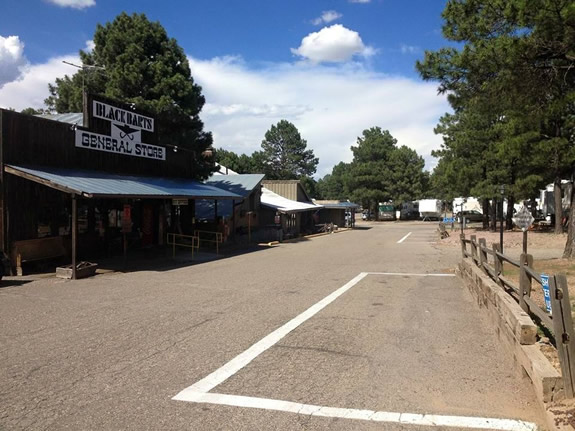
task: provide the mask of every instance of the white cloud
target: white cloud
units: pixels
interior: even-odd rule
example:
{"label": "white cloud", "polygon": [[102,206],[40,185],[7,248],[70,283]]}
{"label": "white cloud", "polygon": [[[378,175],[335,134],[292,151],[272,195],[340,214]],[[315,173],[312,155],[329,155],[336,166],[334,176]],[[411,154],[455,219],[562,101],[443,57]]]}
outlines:
{"label": "white cloud", "polygon": [[[47,63],[31,65],[27,63],[19,78],[15,78],[8,82],[3,87],[1,78],[2,74],[2,50],[0,45],[0,107],[5,108],[13,108],[17,110],[21,110],[28,107],[39,108],[44,108],[44,99],[49,96],[48,88],[48,84],[53,84],[57,78],[61,78],[65,75],[71,76],[77,72],[77,69],[64,62],[80,65],[82,61],[77,54],[64,55],[50,59]],[[91,39],[86,42],[84,50],[90,52],[94,49],[94,43]]]}
{"label": "white cloud", "polygon": [[341,18],[343,15],[340,13],[334,10],[330,10],[326,11],[323,11],[320,17],[314,19],[312,22],[313,25],[319,25],[326,24]]}
{"label": "white cloud", "polygon": [[4,37],[0,36],[0,90],[4,84],[19,79],[24,72],[28,63],[24,55],[24,43],[20,40],[18,36],[12,36]]}
{"label": "white cloud", "polygon": [[369,3],[372,1],[370,0],[349,0],[350,3],[360,3],[364,4]]}
{"label": "white cloud", "polygon": [[291,52],[315,63],[328,62],[342,62],[349,61],[355,55],[371,56],[375,53],[374,49],[365,45],[357,32],[348,29],[340,24],[336,24],[322,29],[318,32],[313,32],[303,38],[300,47],[296,49],[291,48]]}
{"label": "white cloud", "polygon": [[[330,172],[333,166],[341,161],[352,161],[351,147],[364,129],[375,126],[388,129],[401,145],[406,145],[414,149],[426,159],[428,169],[436,164],[430,153],[440,145],[441,137],[434,135],[433,130],[440,116],[450,109],[445,97],[437,95],[435,83],[425,83],[401,77],[395,77],[373,72],[358,63],[349,63],[332,66],[313,65],[308,63],[268,65],[262,68],[250,69],[238,56],[207,60],[189,59],[194,79],[202,86],[207,102],[201,114],[206,130],[213,132],[216,147],[247,154],[259,149],[265,132],[283,118],[296,125],[308,145],[320,159],[317,176],[321,177]],[[20,109],[28,107],[41,108],[48,93],[48,83],[53,83],[56,78],[74,74],[75,70],[61,61],[79,64],[80,60],[76,54],[51,59],[48,63],[31,65],[26,69],[21,80],[8,83],[0,89],[0,107]]]}
{"label": "white cloud", "polygon": [[419,47],[415,46],[408,45],[402,44],[400,47],[401,53],[406,54],[413,54],[418,53],[422,50]]}
{"label": "white cloud", "polygon": [[376,126],[388,129],[401,145],[406,145],[414,149],[426,159],[428,169],[436,164],[430,153],[440,145],[441,137],[434,135],[433,130],[440,116],[450,109],[445,97],[437,95],[436,83],[425,83],[401,77],[388,76],[370,71],[358,64],[346,64],[332,67],[300,63],[269,65],[262,69],[250,69],[237,56],[207,60],[189,59],[194,79],[202,86],[207,102],[201,115],[207,129],[213,132],[215,146],[239,153],[250,154],[255,150],[259,150],[266,131],[280,120],[286,119],[294,124],[320,160],[317,177],[330,173],[333,166],[341,161],[349,162],[352,158],[351,147],[365,129]]}
{"label": "white cloud", "polygon": [[70,7],[76,9],[83,9],[88,7],[95,6],[96,4],[95,0],[45,0],[48,2],[61,7]]}
{"label": "white cloud", "polygon": [[62,77],[66,74],[71,75],[75,73],[75,69],[63,63],[63,61],[79,64],[80,60],[77,55],[69,55],[50,59],[47,63],[43,64],[30,65],[23,74],[20,80],[11,82],[4,85],[0,90],[0,107],[21,110],[28,107],[39,108],[44,108],[43,100],[49,96],[48,87],[48,83],[53,83],[57,77]]}
{"label": "white cloud", "polygon": [[93,40],[89,40],[85,42],[87,43],[86,44],[84,50],[85,51],[89,53],[91,53],[95,47],[95,43]]}

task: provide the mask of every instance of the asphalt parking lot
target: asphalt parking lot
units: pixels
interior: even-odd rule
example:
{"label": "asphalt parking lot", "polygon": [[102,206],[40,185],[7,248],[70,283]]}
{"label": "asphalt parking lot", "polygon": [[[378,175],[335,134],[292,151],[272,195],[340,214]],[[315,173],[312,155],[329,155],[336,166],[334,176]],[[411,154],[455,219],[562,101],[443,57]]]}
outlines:
{"label": "asphalt parking lot", "polygon": [[512,362],[497,345],[496,335],[453,273],[458,253],[434,246],[436,223],[409,222],[405,223],[359,223],[355,230],[282,245],[197,265],[104,274],[85,280],[67,281],[49,277],[22,284],[12,283],[0,290],[1,351],[0,426],[9,429],[163,429],[225,430],[284,429],[318,430],[323,429],[474,429],[487,424],[489,429],[530,429],[544,421],[528,382],[514,371]]}

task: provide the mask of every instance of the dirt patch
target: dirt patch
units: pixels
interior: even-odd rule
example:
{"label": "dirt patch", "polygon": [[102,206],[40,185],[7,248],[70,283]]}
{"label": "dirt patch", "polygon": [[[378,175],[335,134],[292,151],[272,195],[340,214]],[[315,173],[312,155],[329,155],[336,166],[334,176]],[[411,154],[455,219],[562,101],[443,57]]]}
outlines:
{"label": "dirt patch", "polygon": [[[543,248],[558,249],[564,248],[567,238],[566,234],[554,234],[553,232],[537,231],[528,231],[528,252],[530,248],[539,249]],[[464,231],[467,239],[473,234],[480,238],[485,238],[488,244],[499,243],[500,236],[500,232],[494,232],[480,228],[468,228]],[[512,249],[521,249],[523,242],[523,233],[517,229],[513,231],[504,231],[504,247]],[[452,232],[448,227],[447,231],[451,234],[447,238],[439,240],[437,244],[443,246],[460,247],[459,237],[462,231],[455,229]]]}
{"label": "dirt patch", "polygon": [[559,373],[561,373],[561,369],[557,350],[551,343],[547,337],[540,337],[538,343],[541,351]]}

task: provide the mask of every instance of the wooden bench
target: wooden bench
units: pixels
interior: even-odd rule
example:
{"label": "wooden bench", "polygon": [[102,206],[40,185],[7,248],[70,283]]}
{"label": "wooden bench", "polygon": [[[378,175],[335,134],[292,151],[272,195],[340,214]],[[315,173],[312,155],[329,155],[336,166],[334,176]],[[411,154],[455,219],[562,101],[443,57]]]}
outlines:
{"label": "wooden bench", "polygon": [[16,274],[19,276],[23,276],[22,263],[58,258],[68,254],[64,245],[63,237],[58,236],[56,237],[48,237],[35,239],[16,241],[12,242],[11,257],[12,265],[16,264]]}

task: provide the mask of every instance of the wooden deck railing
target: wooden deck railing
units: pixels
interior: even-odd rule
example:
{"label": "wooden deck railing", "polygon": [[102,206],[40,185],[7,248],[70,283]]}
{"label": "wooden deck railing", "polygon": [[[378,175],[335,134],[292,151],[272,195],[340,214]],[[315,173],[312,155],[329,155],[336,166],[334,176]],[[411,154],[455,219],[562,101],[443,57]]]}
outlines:
{"label": "wooden deck railing", "polygon": [[[490,249],[483,238],[477,240],[476,235],[471,235],[470,239],[466,239],[465,234],[461,234],[461,249],[463,258],[470,258],[485,273],[512,296],[519,304],[524,311],[536,317],[554,336],[560,362],[566,397],[575,398],[575,332],[573,325],[567,280],[564,274],[549,275],[549,287],[551,299],[551,314],[539,306],[531,297],[533,280],[541,286],[543,281],[540,275],[533,269],[533,257],[529,254],[521,254],[519,262],[502,253],[499,244],[493,244]],[[515,283],[504,275],[504,262],[519,269],[519,284]]]}

